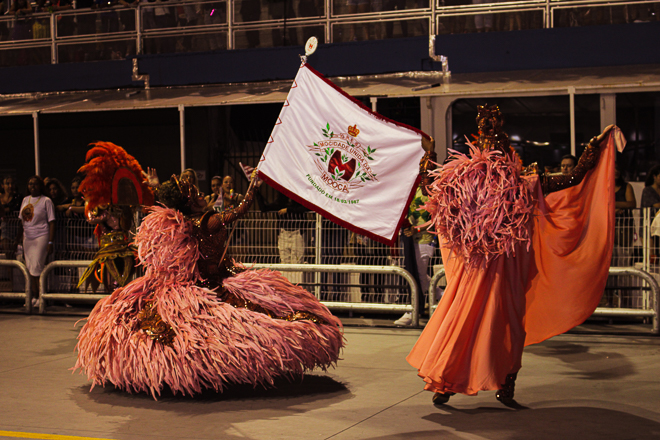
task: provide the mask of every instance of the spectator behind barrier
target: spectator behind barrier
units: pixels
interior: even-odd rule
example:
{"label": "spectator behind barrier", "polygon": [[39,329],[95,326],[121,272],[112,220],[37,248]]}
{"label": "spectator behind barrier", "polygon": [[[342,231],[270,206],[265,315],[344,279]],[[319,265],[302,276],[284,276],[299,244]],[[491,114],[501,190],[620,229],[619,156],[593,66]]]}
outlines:
{"label": "spectator behind barrier", "polygon": [[12,40],[23,40],[31,38],[31,28],[28,22],[27,17],[32,14],[33,10],[29,0],[15,0],[8,14],[14,15],[16,19],[14,25],[11,37]]}
{"label": "spectator behind barrier", "polygon": [[1,205],[0,214],[0,235],[1,245],[0,252],[5,253],[5,258],[10,259],[14,259],[14,248],[13,244],[16,240],[16,236],[11,224],[11,219],[15,219],[22,200],[22,196],[16,192],[16,185],[13,177],[8,176],[3,179],[2,186],[2,191],[0,194],[0,201]]}
{"label": "spectator behind barrier", "polygon": [[[303,262],[305,251],[305,241],[302,234],[305,216],[304,215],[308,210],[307,208],[279,192],[275,201],[271,203],[267,203],[261,193],[257,190],[255,194],[261,212],[268,212],[277,211],[278,217],[278,249],[280,257],[280,262],[284,264],[299,264]],[[290,272],[283,274],[293,283],[302,283],[302,272]]]}
{"label": "spectator behind barrier", "polygon": [[[146,177],[148,185],[153,188],[155,193],[160,184],[160,181],[155,168],[149,168],[148,166],[147,170]],[[193,168],[187,168],[180,174],[179,179],[181,181],[188,180],[192,183],[199,189],[198,178],[197,174]],[[204,193],[200,191],[200,195],[204,197]]]}
{"label": "spectator behind barrier", "polygon": [[647,207],[660,208],[660,165],[656,165],[649,170],[645,183],[645,187],[642,193],[641,206],[643,208]]}
{"label": "spectator behind barrier", "polygon": [[562,174],[571,174],[572,172],[575,168],[577,163],[577,158],[574,156],[569,154],[562,157],[560,168]]}
{"label": "spectator behind barrier", "polygon": [[44,180],[45,184],[45,193],[52,201],[57,210],[61,212],[67,209],[69,207],[65,205],[69,197],[67,192],[64,186],[58,179],[54,178],[47,178]]}
{"label": "spectator behind barrier", "polygon": [[[401,240],[404,244],[404,258],[414,259],[414,269],[417,273],[411,272],[418,285],[418,304],[423,305],[424,292],[429,290],[430,278],[428,274],[428,265],[430,260],[433,256],[435,250],[434,243],[434,238],[427,230],[429,226],[423,226],[430,221],[431,216],[427,211],[421,208],[428,200],[428,195],[425,189],[420,186],[417,190],[408,211],[408,218],[409,226],[403,227],[402,232],[406,238]],[[407,312],[394,323],[398,325],[410,325],[412,322],[412,312]]]}
{"label": "spectator behind barrier", "polygon": [[635,232],[632,209],[636,208],[636,199],[632,185],[625,181],[622,174],[620,164],[616,162],[615,167],[615,205],[616,219],[613,257],[612,266],[631,266],[632,263],[629,257],[632,255],[633,242],[635,241]]}
{"label": "spectator behind barrier", "polygon": [[71,188],[71,196],[66,200],[64,204],[57,206],[56,205],[56,209],[61,212],[63,211],[67,217],[84,217],[84,200],[82,196],[83,195],[78,192],[78,188],[83,177],[77,176],[72,179],[70,190]]}
{"label": "spectator behind barrier", "polygon": [[622,214],[628,210],[633,209],[637,207],[635,194],[632,186],[630,183],[626,182],[621,171],[621,167],[618,161],[615,165],[615,207],[617,215]]}
{"label": "spectator behind barrier", "polygon": [[26,266],[31,277],[31,288],[32,306],[37,307],[39,303],[39,277],[45,266],[47,256],[53,253],[53,243],[55,236],[55,212],[52,200],[44,195],[44,181],[38,176],[34,176],[29,179],[28,186],[28,196],[23,199],[20,209],[20,218],[21,222],[18,235],[15,243],[16,247],[22,239],[23,251]]}
{"label": "spectator behind barrier", "polygon": [[[219,176],[215,176],[212,180],[212,189],[213,193],[205,198],[208,210],[214,210],[217,212],[221,212],[228,209],[234,208],[243,200],[244,196],[234,192],[234,179],[228,175],[221,179]],[[214,191],[214,181],[216,186]],[[218,188],[218,180],[220,184]]]}

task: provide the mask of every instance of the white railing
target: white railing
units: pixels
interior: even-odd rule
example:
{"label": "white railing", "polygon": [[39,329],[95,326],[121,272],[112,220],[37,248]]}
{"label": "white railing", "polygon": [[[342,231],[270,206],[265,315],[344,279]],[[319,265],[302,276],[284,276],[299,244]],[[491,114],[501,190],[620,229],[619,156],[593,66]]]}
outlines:
{"label": "white railing", "polygon": [[135,7],[114,6],[101,9],[83,9],[23,15],[18,17],[8,14],[0,17],[0,66],[119,59],[141,54],[189,52],[303,44],[309,36],[314,35],[323,43],[457,33],[527,29],[635,22],[656,20],[660,13],[660,1],[562,1],[538,0],[483,3],[479,0],[463,1],[448,6],[443,0],[433,2],[412,0],[380,3],[396,9],[386,10],[382,7],[359,12],[348,10],[344,2],[298,2],[292,1],[288,11],[277,10],[266,1],[199,1],[142,3]]}

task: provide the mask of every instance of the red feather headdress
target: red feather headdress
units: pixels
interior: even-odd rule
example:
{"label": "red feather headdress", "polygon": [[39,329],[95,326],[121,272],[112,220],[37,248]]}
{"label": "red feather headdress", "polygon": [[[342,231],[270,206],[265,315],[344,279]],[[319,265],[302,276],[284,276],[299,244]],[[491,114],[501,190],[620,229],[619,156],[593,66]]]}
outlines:
{"label": "red feather headdress", "polygon": [[86,202],[85,213],[87,217],[92,210],[101,205],[152,205],[154,201],[153,191],[148,185],[145,179],[145,175],[140,165],[134,157],[130,155],[121,147],[109,142],[98,142],[90,144],[91,147],[86,156],[86,163],[78,171],[86,175],[81,183],[79,189]]}

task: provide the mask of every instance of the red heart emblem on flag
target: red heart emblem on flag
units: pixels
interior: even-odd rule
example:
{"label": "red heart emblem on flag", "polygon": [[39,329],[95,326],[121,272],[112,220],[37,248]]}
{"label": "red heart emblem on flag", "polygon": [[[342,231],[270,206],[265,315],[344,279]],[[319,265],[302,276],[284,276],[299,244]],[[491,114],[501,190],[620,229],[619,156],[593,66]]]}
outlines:
{"label": "red heart emblem on flag", "polygon": [[354,173],[356,165],[356,158],[351,158],[348,162],[344,163],[342,161],[341,152],[342,151],[338,150],[334,152],[329,161],[328,172],[333,175],[335,174],[335,170],[344,171],[344,174],[340,177],[346,181],[350,180]]}

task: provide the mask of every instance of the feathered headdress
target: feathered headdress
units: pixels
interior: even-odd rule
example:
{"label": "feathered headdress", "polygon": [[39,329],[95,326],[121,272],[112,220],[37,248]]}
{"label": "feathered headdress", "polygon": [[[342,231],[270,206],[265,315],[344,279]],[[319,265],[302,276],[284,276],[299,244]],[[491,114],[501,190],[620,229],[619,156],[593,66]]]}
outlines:
{"label": "feathered headdress", "polygon": [[153,191],[146,182],[144,173],[140,165],[134,157],[130,155],[121,147],[109,142],[98,142],[90,144],[91,147],[86,156],[86,163],[78,171],[86,175],[79,187],[79,191],[83,196],[86,202],[85,213],[87,217],[92,210],[101,205],[152,205],[154,201]]}

